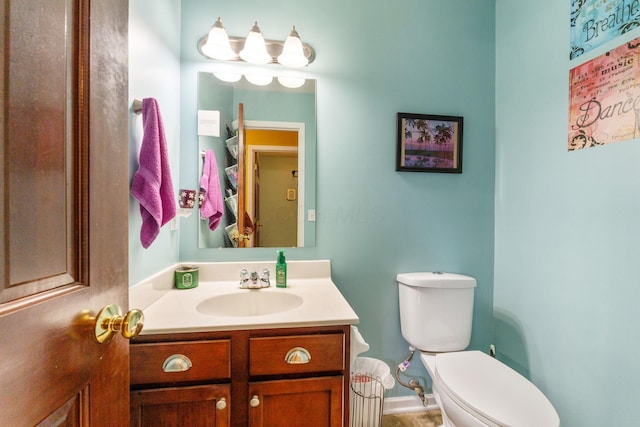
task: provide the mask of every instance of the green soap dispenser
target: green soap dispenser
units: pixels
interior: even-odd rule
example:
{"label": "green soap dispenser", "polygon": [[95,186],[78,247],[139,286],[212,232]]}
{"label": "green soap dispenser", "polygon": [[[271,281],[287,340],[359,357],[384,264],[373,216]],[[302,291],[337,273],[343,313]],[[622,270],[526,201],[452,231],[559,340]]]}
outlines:
{"label": "green soap dispenser", "polygon": [[287,268],[285,256],[283,250],[278,250],[278,255],[276,264],[275,268],[276,282],[276,287],[283,288],[287,287]]}

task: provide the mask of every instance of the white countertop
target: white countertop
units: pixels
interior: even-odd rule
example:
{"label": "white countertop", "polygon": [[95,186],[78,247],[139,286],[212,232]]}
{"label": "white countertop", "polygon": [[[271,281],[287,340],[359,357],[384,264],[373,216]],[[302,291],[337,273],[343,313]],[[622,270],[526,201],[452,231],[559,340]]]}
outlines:
{"label": "white countertop", "polygon": [[[331,279],[329,260],[319,261],[289,261],[287,265],[288,279],[286,288],[275,288],[274,262],[232,262],[179,264],[199,266],[199,286],[192,289],[177,289],[173,287],[173,273],[178,264],[130,288],[130,308],[142,308],[145,318],[144,327],[141,334],[146,335],[151,334],[297,327],[342,325],[359,323],[358,317]],[[219,315],[214,312],[209,315],[198,310],[198,304],[210,298],[233,293],[284,293],[294,295],[301,298],[301,304],[288,310],[269,314],[247,316],[237,315]],[[259,272],[266,268],[270,269],[271,287],[260,289],[239,289],[239,272],[242,268]]]}

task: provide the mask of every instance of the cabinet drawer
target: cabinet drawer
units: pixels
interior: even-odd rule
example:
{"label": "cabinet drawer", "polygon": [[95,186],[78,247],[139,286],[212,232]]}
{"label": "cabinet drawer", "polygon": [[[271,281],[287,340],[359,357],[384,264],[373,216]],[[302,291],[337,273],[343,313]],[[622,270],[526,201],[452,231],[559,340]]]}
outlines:
{"label": "cabinet drawer", "polygon": [[156,343],[132,344],[130,350],[131,384],[156,384],[210,380],[230,379],[230,340],[216,340],[211,341]]}
{"label": "cabinet drawer", "polygon": [[250,357],[249,364],[250,376],[315,372],[340,371],[345,368],[344,357],[344,334],[327,334],[325,335],[309,335],[270,337],[258,337],[250,338],[249,347]]}

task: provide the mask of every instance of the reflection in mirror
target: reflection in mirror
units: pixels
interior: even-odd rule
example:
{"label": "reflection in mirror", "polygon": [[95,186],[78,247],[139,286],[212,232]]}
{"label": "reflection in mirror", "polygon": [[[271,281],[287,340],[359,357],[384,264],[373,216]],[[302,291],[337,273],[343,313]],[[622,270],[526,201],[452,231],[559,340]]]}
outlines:
{"label": "reflection in mirror", "polygon": [[199,151],[202,157],[207,150],[212,150],[217,166],[225,207],[220,224],[212,231],[207,220],[199,220],[199,248],[236,247],[307,247],[315,245],[315,223],[306,221],[309,211],[315,210],[315,164],[316,132],[315,109],[315,80],[308,80],[302,87],[295,89],[285,88],[276,81],[266,86],[255,86],[243,80],[233,83],[221,81],[210,72],[200,72],[198,78],[198,111],[214,111],[219,120],[219,136],[199,135]]}

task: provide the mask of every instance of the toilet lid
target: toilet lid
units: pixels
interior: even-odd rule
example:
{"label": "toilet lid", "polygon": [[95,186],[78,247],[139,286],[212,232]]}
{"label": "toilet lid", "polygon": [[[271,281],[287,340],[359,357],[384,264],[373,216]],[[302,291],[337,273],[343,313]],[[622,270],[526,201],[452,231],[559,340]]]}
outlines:
{"label": "toilet lid", "polygon": [[436,373],[441,391],[447,393],[451,398],[468,411],[497,425],[525,427],[556,427],[560,425],[558,414],[544,394],[528,380],[502,363],[480,351],[464,351],[438,354],[435,359]]}

